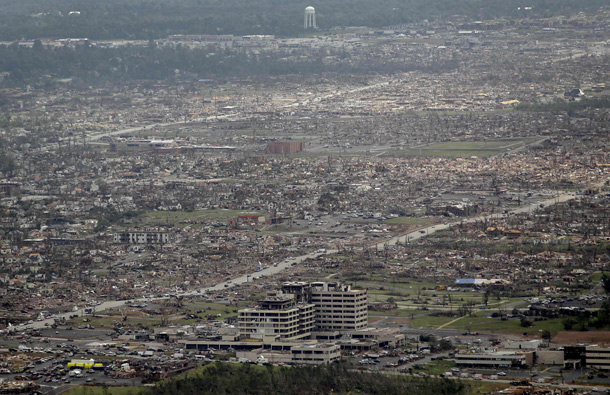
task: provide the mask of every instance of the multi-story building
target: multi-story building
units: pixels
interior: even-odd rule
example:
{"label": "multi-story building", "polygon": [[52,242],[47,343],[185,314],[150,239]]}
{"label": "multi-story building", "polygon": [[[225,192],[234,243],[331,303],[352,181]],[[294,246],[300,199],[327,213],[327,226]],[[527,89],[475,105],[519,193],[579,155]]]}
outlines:
{"label": "multi-story building", "polygon": [[455,361],[457,366],[505,368],[515,366],[522,366],[526,364],[526,355],[523,353],[519,353],[512,351],[495,351],[497,352],[460,353],[455,355]]}
{"label": "multi-story building", "polygon": [[250,308],[239,310],[238,324],[240,335],[246,338],[274,341],[291,341],[309,338],[314,327],[314,305],[306,303],[298,303],[294,295],[281,292],[269,292],[264,300],[260,301],[260,306],[256,308]]}
{"label": "multi-story building", "polygon": [[336,282],[331,283],[317,282],[313,283],[295,282],[284,283],[281,291],[269,292],[264,300],[260,301],[259,307],[239,310],[239,325],[240,335],[246,338],[288,341],[309,338],[314,330],[320,332],[331,331],[351,331],[366,328],[368,324],[367,290],[359,290],[353,289],[348,285]]}
{"label": "multi-story building", "polygon": [[289,363],[302,365],[306,364],[311,365],[328,364],[340,360],[341,356],[340,346],[332,343],[325,343],[309,340],[297,343],[290,343],[289,347],[282,350],[267,348],[261,348],[242,350],[237,350],[236,355],[238,359],[243,362],[250,361],[248,362]]}
{"label": "multi-story building", "polygon": [[305,150],[304,142],[289,141],[291,142],[269,142],[266,148],[266,154],[292,154],[300,152]]}
{"label": "multi-story building", "polygon": [[352,289],[350,285],[343,284],[338,282],[327,283],[321,282],[315,282],[311,284],[311,297],[310,302],[315,305],[315,318],[317,331],[347,331],[366,328],[368,324],[368,299],[366,290]]}
{"label": "multi-story building", "polygon": [[[269,292],[257,307],[239,310],[237,331],[203,340],[179,340],[186,350],[226,349],[231,348],[241,351],[242,357],[251,360],[258,359],[257,353],[264,353],[267,360],[305,364],[329,363],[340,358],[340,349],[345,348],[352,350],[363,350],[386,345],[398,346],[404,343],[404,338],[395,333],[375,332],[363,330],[368,324],[366,290],[356,290],[347,285],[335,282],[331,283],[322,283],[289,282],[283,284],[282,290]],[[344,335],[349,338],[347,343],[337,343],[332,341],[339,339]],[[319,339],[326,339],[324,343],[319,343]]]}
{"label": "multi-story building", "polygon": [[602,370],[610,370],[610,348],[605,347],[591,346],[586,347],[586,366],[589,368],[594,368]]}
{"label": "multi-story building", "polygon": [[340,350],[340,346],[332,343],[321,343],[317,344],[304,344],[291,347],[292,362],[296,364],[326,364],[340,360],[341,356]]}
{"label": "multi-story building", "polygon": [[176,239],[176,233],[160,231],[133,231],[131,232],[126,232],[114,233],[113,238],[114,243],[131,244],[165,244],[174,243]]}
{"label": "multi-story building", "polygon": [[8,182],[0,182],[0,197],[2,197],[15,196],[19,194],[20,190],[20,184],[16,183]]}

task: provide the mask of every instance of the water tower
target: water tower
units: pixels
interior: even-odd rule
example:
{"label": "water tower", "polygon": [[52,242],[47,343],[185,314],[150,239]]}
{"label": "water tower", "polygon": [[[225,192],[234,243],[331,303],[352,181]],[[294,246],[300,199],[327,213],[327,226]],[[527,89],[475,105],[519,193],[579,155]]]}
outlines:
{"label": "water tower", "polygon": [[314,7],[310,6],[309,6],[305,8],[304,19],[304,27],[305,29],[312,28],[317,28],[316,22],[315,9]]}

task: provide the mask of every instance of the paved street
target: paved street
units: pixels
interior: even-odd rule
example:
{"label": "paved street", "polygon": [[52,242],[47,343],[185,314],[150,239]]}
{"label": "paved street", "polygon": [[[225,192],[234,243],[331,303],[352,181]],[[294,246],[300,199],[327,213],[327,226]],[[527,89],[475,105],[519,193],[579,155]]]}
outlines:
{"label": "paved street", "polygon": [[[431,225],[403,235],[394,237],[384,242],[376,244],[377,248],[394,245],[398,243],[414,242],[435,232],[453,227],[462,223],[470,223],[492,218],[501,215],[511,215],[535,210],[540,207],[567,201],[576,198],[575,193],[562,193],[558,196],[513,209],[504,214],[490,214],[460,219],[445,224]],[[230,280],[222,281],[213,286],[176,294],[173,296],[193,296],[221,290],[251,281],[262,276],[270,276],[279,273],[292,265],[296,265],[310,258],[316,258],[322,255],[331,255],[337,253],[337,249],[328,249],[323,252],[315,252],[295,257],[287,258],[274,265],[269,266],[259,271],[237,277]],[[130,303],[139,303],[150,301],[149,298],[137,298],[139,299],[107,301],[95,307],[96,312],[98,312],[123,306]],[[47,319],[17,326],[16,330],[22,330],[27,327],[36,328],[43,328],[54,323],[54,318]],[[61,313],[56,316],[67,319],[74,314],[81,315],[86,314],[83,308],[67,313]],[[154,297],[153,300],[167,300],[170,296]]]}

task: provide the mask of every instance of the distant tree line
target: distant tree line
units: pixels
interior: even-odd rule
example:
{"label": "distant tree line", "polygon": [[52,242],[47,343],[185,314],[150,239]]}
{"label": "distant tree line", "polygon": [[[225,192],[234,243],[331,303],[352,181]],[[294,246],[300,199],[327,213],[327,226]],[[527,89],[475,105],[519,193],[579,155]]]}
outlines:
{"label": "distant tree line", "polygon": [[571,114],[579,111],[591,109],[610,108],[610,96],[599,96],[595,97],[586,97],[577,101],[569,101],[558,99],[548,103],[521,103],[515,109],[524,111],[545,112],[559,113],[560,112],[567,112]]}
{"label": "distant tree line", "polygon": [[416,59],[406,62],[400,60],[390,61],[371,56],[351,59],[343,48],[335,52],[337,61],[331,64],[323,63],[320,56],[299,56],[282,58],[272,54],[253,55],[243,51],[217,49],[190,49],[182,46],[172,47],[156,47],[153,42],[148,46],[125,46],[114,48],[107,48],[92,46],[87,43],[73,47],[46,48],[37,40],[31,48],[15,44],[0,46],[0,71],[9,73],[2,81],[3,86],[18,86],[26,84],[39,84],[52,83],[55,79],[70,78],[80,79],[88,84],[101,81],[162,80],[186,75],[195,78],[211,78],[216,79],[264,76],[277,76],[291,74],[309,75],[327,73],[355,74],[404,72],[415,70],[438,72],[454,70],[457,66],[457,61],[448,60],[435,63]]}
{"label": "distant tree line", "polygon": [[12,177],[13,173],[14,172],[16,168],[14,159],[3,151],[2,149],[0,152],[0,174],[4,175],[4,177]]}
{"label": "distant tree line", "polygon": [[381,394],[385,395],[400,394],[421,395],[433,393],[438,395],[449,394],[465,394],[468,388],[462,382],[455,380],[412,377],[386,376],[376,373],[371,374],[353,371],[345,364],[334,364],[318,366],[294,367],[290,368],[262,367],[246,364],[241,365],[220,363],[209,365],[196,374],[190,374],[184,377],[163,382],[141,393],[151,395],[238,394],[325,394],[334,393]]}
{"label": "distant tree line", "polygon": [[[344,26],[365,26],[376,27],[429,20],[456,15],[464,15],[472,20],[502,17],[543,17],[572,14],[582,11],[594,11],[607,4],[607,0],[535,0],[521,1],[485,0],[330,0],[161,0],[108,0],[104,1],[88,0],[51,0],[42,2],[38,0],[0,0],[0,40],[9,41],[25,38],[58,37],[84,37],[92,39],[158,39],[173,34],[272,34],[280,36],[292,36],[304,33],[302,25],[304,7],[311,5],[316,7],[318,26],[323,29]],[[524,6],[533,7],[529,10],[524,10]]]}
{"label": "distant tree line", "polygon": [[[14,172],[16,168],[15,162],[12,156],[8,152],[8,145],[4,138],[0,138],[0,174],[4,177],[12,177]],[[0,130],[4,129],[8,130],[13,124],[9,115],[5,114],[0,114]]]}

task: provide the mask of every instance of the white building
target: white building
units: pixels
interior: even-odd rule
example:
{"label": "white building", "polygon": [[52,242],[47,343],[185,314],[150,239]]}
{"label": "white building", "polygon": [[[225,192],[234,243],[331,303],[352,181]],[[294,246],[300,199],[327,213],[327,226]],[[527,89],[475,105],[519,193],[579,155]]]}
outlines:
{"label": "white building", "polygon": [[314,330],[320,332],[345,332],[366,328],[368,324],[368,302],[366,290],[351,289],[351,286],[336,282],[329,283],[321,282],[308,283],[302,282],[289,282],[283,284],[281,291],[269,292],[264,300],[260,301],[260,307],[239,310],[239,328],[241,337],[263,340],[267,342],[274,341],[287,341],[310,338]]}
{"label": "white building", "polygon": [[534,351],[539,348],[541,344],[541,340],[534,339],[532,340],[510,340],[505,342],[503,348],[513,350],[521,350]]}
{"label": "white building", "polygon": [[494,351],[496,352],[464,353],[455,354],[455,361],[457,366],[482,367],[504,368],[514,366],[520,366],[525,365],[526,358],[525,354],[508,351]]}
{"label": "white building", "polygon": [[586,366],[589,368],[594,368],[602,370],[610,370],[610,348],[606,348],[595,346],[586,347]]}
{"label": "white building", "polygon": [[260,301],[260,306],[256,308],[248,308],[239,310],[238,325],[241,337],[263,340],[264,342],[281,341],[291,341],[309,338],[314,327],[314,305],[306,303],[297,303],[294,295],[289,294],[285,294],[281,292],[269,292],[264,300]]}
{"label": "white building", "polygon": [[118,232],[113,234],[113,243],[130,244],[168,244],[176,242],[176,235],[173,233],[161,231],[145,231],[139,232],[133,231],[135,232]]}
{"label": "white building", "polygon": [[236,351],[237,360],[255,362],[265,361],[269,363],[292,363],[302,365],[312,365],[327,364],[341,359],[340,346],[330,343],[321,343],[313,341],[309,341],[299,344],[292,344],[289,350],[279,351],[275,351],[261,348],[245,351]]}
{"label": "white building", "polygon": [[340,283],[330,283],[316,282],[311,284],[311,301],[315,306],[316,331],[346,331],[365,328],[368,326],[368,298],[366,290],[351,289],[351,286]]}
{"label": "white building", "polygon": [[341,356],[340,350],[340,346],[332,343],[318,343],[314,344],[304,344],[297,346],[291,347],[292,362],[296,364],[325,364],[340,360]]}

